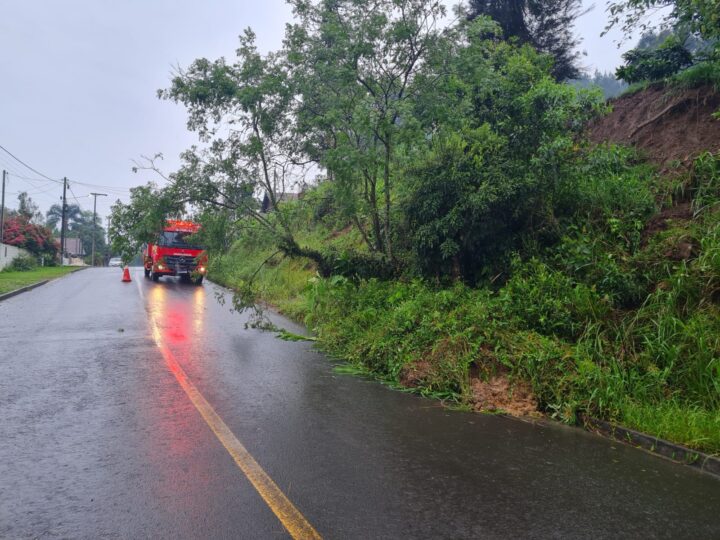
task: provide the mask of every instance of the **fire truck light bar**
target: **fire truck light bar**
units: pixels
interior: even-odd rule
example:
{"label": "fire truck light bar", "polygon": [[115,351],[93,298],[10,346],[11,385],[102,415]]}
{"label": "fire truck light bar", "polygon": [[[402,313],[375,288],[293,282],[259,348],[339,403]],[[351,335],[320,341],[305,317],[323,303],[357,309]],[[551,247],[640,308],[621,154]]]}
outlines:
{"label": "fire truck light bar", "polygon": [[189,221],[179,220],[167,220],[166,226],[166,230],[173,230],[185,232],[197,232],[201,227],[197,224]]}

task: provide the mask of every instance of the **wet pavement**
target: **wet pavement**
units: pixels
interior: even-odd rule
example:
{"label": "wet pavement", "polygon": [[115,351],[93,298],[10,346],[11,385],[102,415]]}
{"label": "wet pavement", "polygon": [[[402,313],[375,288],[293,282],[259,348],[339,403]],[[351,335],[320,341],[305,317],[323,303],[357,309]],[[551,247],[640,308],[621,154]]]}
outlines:
{"label": "wet pavement", "polygon": [[[287,538],[286,529],[244,474],[178,382],[166,355],[170,354],[215,412],[307,521],[325,538],[720,538],[720,480],[579,430],[558,425],[535,425],[511,419],[445,410],[436,402],[391,390],[375,382],[334,373],[333,363],[306,342],[285,342],[266,332],[244,329],[245,318],[217,302],[218,288],[208,283],[198,287],[166,278],[153,284],[135,269],[132,283],[121,283],[119,268],[84,270],[0,303],[0,538]],[[303,330],[285,320],[278,321],[292,332]]]}

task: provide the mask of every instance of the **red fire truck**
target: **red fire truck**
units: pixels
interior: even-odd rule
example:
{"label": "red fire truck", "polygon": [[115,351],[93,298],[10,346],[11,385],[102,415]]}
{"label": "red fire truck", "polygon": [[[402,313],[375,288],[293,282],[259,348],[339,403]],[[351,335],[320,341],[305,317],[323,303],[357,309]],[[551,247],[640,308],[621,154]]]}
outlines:
{"label": "red fire truck", "polygon": [[191,281],[198,285],[202,283],[207,268],[207,254],[203,247],[194,244],[189,237],[198,232],[201,227],[197,224],[189,221],[175,220],[168,220],[164,228],[154,243],[148,243],[143,254],[145,276],[157,282],[161,276],[178,276],[185,281]]}

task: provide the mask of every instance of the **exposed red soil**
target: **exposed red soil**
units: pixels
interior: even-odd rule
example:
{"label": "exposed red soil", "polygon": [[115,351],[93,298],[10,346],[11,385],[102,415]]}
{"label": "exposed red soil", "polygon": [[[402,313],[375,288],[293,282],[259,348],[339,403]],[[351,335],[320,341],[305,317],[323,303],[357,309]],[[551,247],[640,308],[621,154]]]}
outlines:
{"label": "exposed red soil", "polygon": [[[482,380],[476,376],[471,368],[470,378],[471,404],[476,412],[503,412],[515,416],[539,416],[538,403],[529,384],[523,381],[511,381],[506,374],[493,375],[486,380]],[[426,360],[420,360],[403,368],[400,374],[400,382],[403,386],[411,388],[420,386],[432,379],[436,372],[432,363]]]}
{"label": "exposed red soil", "polygon": [[652,161],[658,164],[664,173],[671,172],[677,163],[683,168],[689,168],[694,158],[704,151],[720,152],[720,121],[711,116],[720,108],[720,94],[710,86],[703,86],[696,89],[674,90],[659,86],[655,86],[628,96],[622,96],[610,102],[613,112],[590,125],[589,138],[594,143],[612,142],[636,146]]}
{"label": "exposed red soil", "polygon": [[501,374],[490,377],[486,382],[479,379],[472,379],[471,386],[474,410],[492,412],[505,412],[515,416],[526,416],[538,414],[537,400],[529,384],[522,381],[511,382],[507,375]]}

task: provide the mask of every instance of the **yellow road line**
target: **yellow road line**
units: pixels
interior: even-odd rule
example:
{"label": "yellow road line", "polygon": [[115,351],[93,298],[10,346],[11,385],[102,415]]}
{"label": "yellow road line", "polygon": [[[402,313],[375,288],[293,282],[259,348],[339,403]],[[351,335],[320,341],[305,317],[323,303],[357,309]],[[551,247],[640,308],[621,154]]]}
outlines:
{"label": "yellow road line", "polygon": [[150,320],[153,337],[163,356],[169,368],[184,391],[205,421],[268,506],[278,518],[291,536],[296,539],[320,539],[321,537],[305,518],[285,495],[273,480],[262,468],[232,432],[188,377],[168,347],[163,343],[162,336],[156,322],[154,315],[150,313]]}

